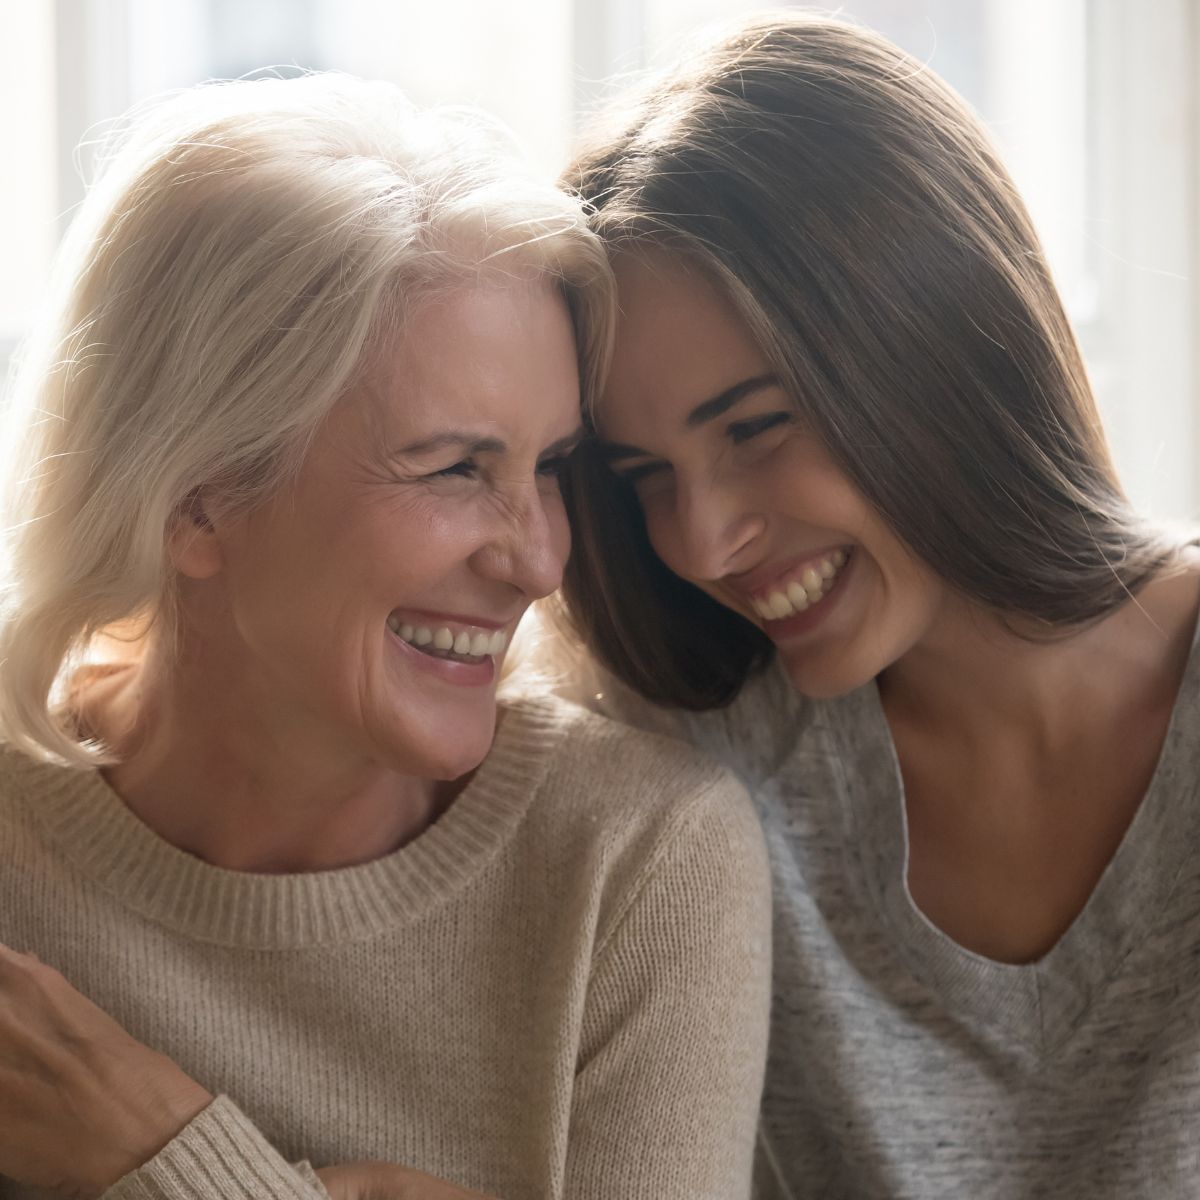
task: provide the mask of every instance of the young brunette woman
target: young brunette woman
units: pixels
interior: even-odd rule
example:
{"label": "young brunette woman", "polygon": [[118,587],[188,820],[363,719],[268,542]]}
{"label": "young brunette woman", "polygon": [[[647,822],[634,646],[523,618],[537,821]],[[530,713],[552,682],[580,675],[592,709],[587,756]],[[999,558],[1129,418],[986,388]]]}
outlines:
{"label": "young brunette woman", "polygon": [[762,1197],[1060,1198],[1184,1195],[1200,1176],[1194,1109],[1200,1098],[1200,802],[1200,658],[1194,648],[1200,580],[1195,551],[1132,509],[1115,477],[1081,359],[1029,218],[979,124],[939,78],[876,35],[838,22],[789,15],[750,22],[636,97],[583,149],[572,175],[613,255],[622,308],[613,373],[593,413],[598,440],[575,466],[568,498],[578,530],[566,597],[575,623],[604,669],[591,701],[686,735],[734,766],[756,795],[775,870],[775,1003],[757,1176]]}

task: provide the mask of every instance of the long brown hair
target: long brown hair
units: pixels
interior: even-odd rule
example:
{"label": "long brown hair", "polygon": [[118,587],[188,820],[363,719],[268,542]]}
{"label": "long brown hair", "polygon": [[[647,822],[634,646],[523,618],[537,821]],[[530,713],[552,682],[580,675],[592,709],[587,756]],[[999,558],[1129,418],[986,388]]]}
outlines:
{"label": "long brown hair", "polygon": [[[1115,608],[1174,557],[1171,539],[1133,512],[1116,478],[1080,354],[1026,211],[979,122],[945,82],[883,38],[842,21],[779,12],[752,20],[623,101],[599,123],[565,179],[591,205],[593,226],[615,251],[664,245],[693,261],[728,295],[834,460],[909,547],[950,585],[996,612],[1029,618],[1048,633],[1099,618]],[[567,482],[577,541],[564,588],[570,618],[604,663],[651,700],[696,709],[726,703],[771,652],[762,632],[670,573],[652,552],[635,499],[593,454],[583,454]]]}

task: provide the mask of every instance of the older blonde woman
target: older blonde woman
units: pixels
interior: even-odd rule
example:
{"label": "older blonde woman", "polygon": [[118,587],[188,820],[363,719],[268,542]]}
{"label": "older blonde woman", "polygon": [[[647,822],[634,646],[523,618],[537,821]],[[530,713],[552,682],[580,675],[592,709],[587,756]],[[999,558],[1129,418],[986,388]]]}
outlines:
{"label": "older blonde woman", "polygon": [[0,1197],[24,1200],[46,1189],[116,1198],[303,1197],[321,1190],[308,1164],[397,1163],[454,1181],[453,1189],[385,1167],[323,1176],[339,1196],[372,1178],[403,1196],[459,1195],[458,1186],[521,1197],[729,1198],[745,1194],[766,1034],[768,888],[760,832],[738,785],[695,754],[537,696],[496,705],[505,648],[527,605],[557,588],[570,543],[557,474],[579,435],[579,370],[590,388],[601,369],[612,297],[604,255],[570,199],[519,177],[478,123],[413,112],[391,88],[320,76],[195,89],[135,122],[79,217],[64,256],[63,296],[10,407],[5,591],[0,630],[0,1054]]}

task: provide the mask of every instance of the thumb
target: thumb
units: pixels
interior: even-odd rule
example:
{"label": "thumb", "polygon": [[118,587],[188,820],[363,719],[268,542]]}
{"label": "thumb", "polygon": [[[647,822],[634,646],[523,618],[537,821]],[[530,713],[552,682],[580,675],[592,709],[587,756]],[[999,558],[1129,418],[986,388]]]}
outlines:
{"label": "thumb", "polygon": [[354,1200],[355,1191],[352,1180],[353,1168],[336,1166],[318,1169],[315,1173],[330,1196],[330,1200]]}

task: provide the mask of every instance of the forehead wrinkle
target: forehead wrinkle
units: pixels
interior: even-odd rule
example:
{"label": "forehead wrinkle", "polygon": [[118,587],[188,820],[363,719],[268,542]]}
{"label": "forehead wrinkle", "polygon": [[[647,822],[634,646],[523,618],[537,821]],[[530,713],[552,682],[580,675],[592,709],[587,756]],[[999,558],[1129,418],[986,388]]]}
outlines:
{"label": "forehead wrinkle", "polygon": [[[508,448],[505,442],[494,436],[477,431],[458,429],[441,429],[398,446],[392,445],[391,436],[396,430],[388,428],[398,416],[396,402],[375,379],[366,379],[363,384],[369,400],[368,416],[374,444],[383,449],[387,456],[417,456],[448,448],[454,448],[471,453],[504,453]],[[405,408],[417,411],[419,419],[421,409],[428,411],[431,406],[418,381],[407,389]],[[436,425],[436,420],[425,421],[421,424]]]}

